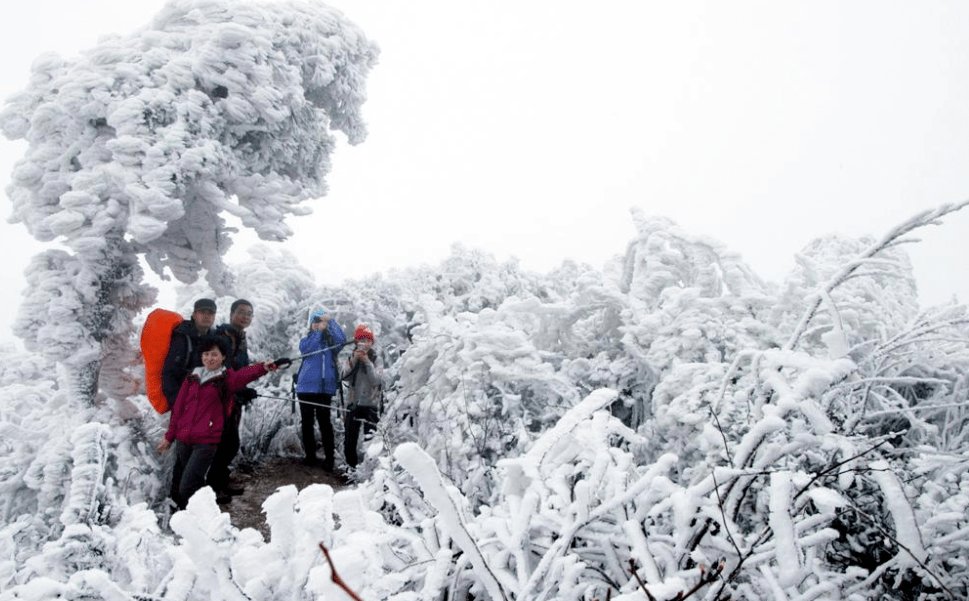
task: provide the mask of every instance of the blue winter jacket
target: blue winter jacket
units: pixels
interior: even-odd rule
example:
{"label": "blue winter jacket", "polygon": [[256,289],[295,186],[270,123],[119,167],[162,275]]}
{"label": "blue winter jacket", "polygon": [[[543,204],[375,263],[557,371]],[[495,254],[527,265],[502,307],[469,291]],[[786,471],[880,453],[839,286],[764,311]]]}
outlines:
{"label": "blue winter jacket", "polygon": [[[335,358],[340,349],[334,349],[321,352],[304,358],[297,377],[296,393],[320,393],[333,395],[337,391],[339,376],[335,362]],[[346,334],[335,320],[329,319],[326,331],[313,331],[301,340],[299,345],[300,353],[305,354],[346,342]]]}

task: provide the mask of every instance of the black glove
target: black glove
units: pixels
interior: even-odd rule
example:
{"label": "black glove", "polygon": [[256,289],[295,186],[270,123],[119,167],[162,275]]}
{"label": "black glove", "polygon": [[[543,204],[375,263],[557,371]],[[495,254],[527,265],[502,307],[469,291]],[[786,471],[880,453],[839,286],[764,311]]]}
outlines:
{"label": "black glove", "polygon": [[247,387],[239,390],[235,393],[237,397],[241,402],[240,404],[244,404],[249,402],[253,400],[258,397],[258,392],[252,388]]}
{"label": "black glove", "polygon": [[277,368],[283,368],[287,367],[292,364],[292,360],[288,358],[283,357],[283,358],[274,359],[273,364],[275,364]]}

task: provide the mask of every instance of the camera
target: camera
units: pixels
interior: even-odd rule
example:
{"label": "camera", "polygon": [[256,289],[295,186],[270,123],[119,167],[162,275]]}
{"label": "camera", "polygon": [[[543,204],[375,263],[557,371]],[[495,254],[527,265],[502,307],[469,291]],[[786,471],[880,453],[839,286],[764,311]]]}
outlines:
{"label": "camera", "polygon": [[367,351],[372,348],[373,342],[368,339],[362,339],[355,342],[354,350],[356,351],[358,350]]}

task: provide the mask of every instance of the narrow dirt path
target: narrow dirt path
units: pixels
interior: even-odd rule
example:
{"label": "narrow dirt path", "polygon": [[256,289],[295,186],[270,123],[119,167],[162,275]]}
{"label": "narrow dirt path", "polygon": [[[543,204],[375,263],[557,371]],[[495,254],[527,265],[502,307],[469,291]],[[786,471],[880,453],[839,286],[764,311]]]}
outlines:
{"label": "narrow dirt path", "polygon": [[230,514],[232,523],[237,528],[253,528],[262,533],[265,540],[269,541],[269,529],[262,511],[262,503],[280,487],[292,484],[301,490],[313,483],[321,483],[329,485],[336,490],[343,488],[347,485],[343,479],[318,467],[303,466],[298,458],[274,458],[247,474],[237,470],[233,473],[233,484],[246,487],[244,493],[233,498],[232,502],[221,506],[222,510]]}

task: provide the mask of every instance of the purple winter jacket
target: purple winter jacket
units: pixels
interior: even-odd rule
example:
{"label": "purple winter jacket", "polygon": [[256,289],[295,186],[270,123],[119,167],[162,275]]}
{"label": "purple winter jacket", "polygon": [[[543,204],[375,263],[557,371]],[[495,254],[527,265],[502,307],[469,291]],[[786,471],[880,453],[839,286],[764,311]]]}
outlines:
{"label": "purple winter jacket", "polygon": [[223,404],[221,379],[225,381],[225,389],[230,393],[244,388],[247,384],[268,373],[263,364],[259,363],[236,371],[228,368],[220,375],[200,384],[199,377],[194,373],[189,374],[182,383],[171,416],[169,427],[165,437],[170,443],[176,440],[190,444],[219,444],[223,429],[225,417],[229,415],[233,408],[233,394],[226,394]]}

